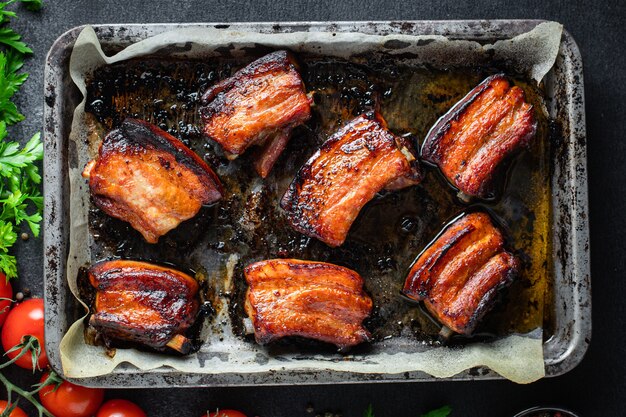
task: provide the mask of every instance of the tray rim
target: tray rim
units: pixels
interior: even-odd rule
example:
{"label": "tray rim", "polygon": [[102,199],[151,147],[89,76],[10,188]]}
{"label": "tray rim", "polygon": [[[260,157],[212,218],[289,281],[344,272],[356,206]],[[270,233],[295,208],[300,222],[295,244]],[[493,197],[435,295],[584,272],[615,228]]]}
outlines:
{"label": "tray rim", "polygon": [[[88,25],[82,25],[70,29],[59,36],[47,54],[44,73],[44,269],[44,295],[46,315],[46,349],[52,368],[63,375],[58,349],[65,325],[60,318],[59,307],[66,307],[58,301],[72,296],[68,289],[60,291],[66,285],[64,265],[67,259],[67,243],[64,239],[66,227],[59,213],[62,207],[63,186],[60,182],[67,172],[62,155],[63,129],[68,123],[63,120],[65,99],[60,82],[68,69],[53,66],[67,57],[79,32]],[[573,253],[578,256],[576,264],[569,272],[575,285],[574,291],[579,297],[572,307],[578,319],[573,321],[569,330],[570,339],[565,341],[556,334],[544,344],[544,358],[546,377],[558,376],[570,371],[583,360],[591,335],[591,294],[589,264],[589,240],[585,129],[582,61],[579,49],[571,35],[564,29],[561,44],[565,58],[565,70],[578,77],[578,81],[568,85],[579,99],[576,103],[568,102],[567,114],[570,125],[575,126],[581,146],[576,156],[569,156],[568,161],[583,161],[568,167],[577,170],[574,185],[579,197],[572,205],[572,211],[583,215],[571,218],[572,232],[570,239]],[[149,36],[179,27],[236,28],[260,31],[278,27],[282,29],[322,29],[332,27],[341,32],[351,28],[385,28],[392,33],[406,33],[401,25],[410,25],[412,34],[431,34],[444,35],[454,39],[490,40],[501,39],[528,31],[545,20],[503,19],[495,20],[377,21],[297,22],[260,22],[113,24],[92,25],[96,30],[119,34],[128,31],[126,42],[131,43]],[[239,374],[243,381],[237,382],[237,375],[231,375],[231,381],[215,382],[215,374],[183,373],[167,368],[142,372],[131,366],[117,367],[111,374],[90,378],[70,378],[72,382],[95,387],[132,387],[282,385],[297,382],[260,377],[260,382]],[[357,374],[357,379],[327,380],[323,377],[324,372],[317,371],[316,377],[296,381],[303,384],[382,382],[414,382],[504,379],[493,372],[482,375],[465,371],[450,378],[436,378],[429,375],[408,378],[400,376],[380,379],[371,374]],[[356,374],[341,372],[325,371],[329,374]],[[54,102],[49,105],[49,97],[54,97]],[[554,231],[553,241],[558,237]],[[227,380],[230,374],[223,374]]]}

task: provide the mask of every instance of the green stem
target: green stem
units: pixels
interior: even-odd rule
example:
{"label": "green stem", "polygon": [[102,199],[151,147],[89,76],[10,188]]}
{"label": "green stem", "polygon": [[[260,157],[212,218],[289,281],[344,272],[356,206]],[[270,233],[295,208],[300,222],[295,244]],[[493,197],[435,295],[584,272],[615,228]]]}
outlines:
{"label": "green stem", "polygon": [[[41,383],[34,385],[35,389],[34,389],[28,392],[32,395],[33,395],[37,393],[46,386],[55,385],[58,387],[62,382],[62,381],[59,377],[54,371],[50,370],[49,369],[47,379]],[[56,390],[56,387],[53,389]]]}
{"label": "green stem", "polygon": [[21,357],[27,353],[31,353],[31,349],[36,340],[38,344],[38,339],[34,338],[35,337],[30,337],[27,342],[21,350],[19,354],[15,357],[9,361],[2,364],[0,364],[0,370],[12,364],[18,360]]}
{"label": "green stem", "polygon": [[11,393],[14,392],[27,400],[36,407],[39,412],[40,417],[44,415],[50,417],[56,417],[45,409],[35,398],[31,392],[25,391],[11,382],[0,372],[0,382],[3,383],[7,390],[7,397],[10,404],[11,398]]}

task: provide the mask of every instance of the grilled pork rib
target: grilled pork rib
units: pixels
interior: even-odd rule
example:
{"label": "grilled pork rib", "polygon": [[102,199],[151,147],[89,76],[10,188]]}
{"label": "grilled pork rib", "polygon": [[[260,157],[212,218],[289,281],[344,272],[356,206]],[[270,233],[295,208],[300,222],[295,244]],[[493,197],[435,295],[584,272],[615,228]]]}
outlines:
{"label": "grilled pork rib", "polygon": [[395,190],[420,183],[422,175],[410,143],[406,138],[396,136],[387,130],[386,123],[380,114],[373,113],[369,115],[362,115],[350,121],[327,140],[299,171],[281,201],[281,207],[286,211],[289,220],[294,229],[309,236],[314,237],[334,247],[340,245],[344,242],[350,228],[363,206],[383,189]]}
{"label": "grilled pork rib", "polygon": [[156,243],[160,237],[176,227],[183,221],[194,217],[203,205],[213,203],[222,197],[223,192],[219,179],[204,161],[177,139],[155,126],[143,121],[127,118],[120,127],[108,133],[101,144],[97,158],[89,162],[83,172],[83,176],[89,179],[89,185],[92,198],[96,205],[109,215],[128,222],[143,235],[147,242]]}
{"label": "grilled pork rib", "polygon": [[494,193],[493,180],[502,162],[521,148],[527,145],[535,135],[537,127],[533,107],[525,101],[524,91],[519,87],[511,85],[503,75],[494,75],[484,80],[440,118],[427,135],[421,151],[423,160],[437,165],[448,180],[467,197],[490,198]]}
{"label": "grilled pork rib", "polygon": [[265,178],[269,173],[288,142],[293,129],[310,118],[311,99],[306,95],[304,86],[293,57],[287,51],[277,51],[256,60],[227,79],[210,88],[203,96],[204,105],[200,111],[204,124],[204,133],[220,145],[232,160],[252,146],[258,144],[261,148],[254,167],[261,177]]}
{"label": "grilled pork rib", "polygon": [[119,260],[98,263],[91,267],[88,272],[90,284],[96,289],[96,296],[90,323],[104,338],[106,342],[117,340],[138,343],[157,350],[165,350],[167,345],[186,354],[187,347],[177,347],[181,339],[186,340],[182,335],[194,322],[199,308],[198,293],[199,287],[197,281],[188,275],[176,270],[143,262]]}
{"label": "grilled pork rib", "polygon": [[246,298],[245,310],[253,323],[257,343],[264,344],[286,336],[299,336],[318,340],[334,344],[341,349],[356,345],[369,339],[369,333],[362,325],[362,321],[368,316],[372,308],[372,301],[362,289],[363,281],[359,274],[349,269],[332,264],[291,259],[276,259],[258,262],[248,266],[243,270],[249,287]]}
{"label": "grilled pork rib", "polygon": [[463,216],[447,227],[433,243],[417,258],[410,271],[404,285],[403,293],[410,298],[419,301],[423,300],[426,307],[440,322],[455,332],[467,335],[471,334],[478,322],[492,307],[498,291],[511,283],[519,269],[519,262],[516,257],[504,249],[504,240],[500,231],[495,227],[487,213],[476,212]]}

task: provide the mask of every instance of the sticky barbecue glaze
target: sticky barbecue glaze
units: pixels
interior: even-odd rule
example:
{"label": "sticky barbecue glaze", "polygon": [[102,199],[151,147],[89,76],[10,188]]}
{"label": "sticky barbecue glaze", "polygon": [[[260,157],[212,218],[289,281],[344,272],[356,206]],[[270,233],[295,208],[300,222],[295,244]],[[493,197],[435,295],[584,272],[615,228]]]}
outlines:
{"label": "sticky barbecue glaze", "polygon": [[526,102],[524,92],[520,87],[511,85],[504,75],[498,74],[487,78],[477,86],[440,118],[427,135],[420,154],[424,160],[437,165],[448,180],[465,195],[464,198],[473,197],[490,198],[494,196],[494,176],[503,175],[501,164],[509,157],[524,147],[534,138],[537,128],[533,106]]}
{"label": "sticky barbecue glaze", "polygon": [[133,119],[126,119],[119,128],[113,130],[105,136],[100,146],[97,158],[89,162],[83,172],[83,176],[89,179],[89,187],[94,203],[109,215],[128,222],[143,235],[147,242],[156,243],[160,237],[197,214],[202,205],[213,203],[222,197],[223,191],[218,178],[208,165],[180,141],[159,128],[144,121]]}
{"label": "sticky barbecue glaze", "polygon": [[123,260],[99,262],[88,269],[89,282],[95,290],[95,299],[89,324],[99,332],[108,346],[117,341],[137,343],[156,350],[167,350],[167,345],[174,339],[183,335],[196,319],[199,307],[198,294],[199,286],[195,279],[177,270],[143,262]]}
{"label": "sticky barbecue glaze", "polygon": [[314,237],[334,247],[339,246],[344,242],[352,224],[365,204],[385,187],[395,190],[418,184],[422,177],[411,143],[405,138],[398,137],[388,130],[386,122],[378,112],[361,115],[350,121],[329,138],[321,147],[300,169],[281,201],[281,206],[286,212],[291,225],[296,230],[308,236]]}
{"label": "sticky barbecue glaze", "polygon": [[205,104],[200,111],[204,125],[204,133],[222,147],[232,159],[246,151],[250,146],[257,145],[261,147],[254,165],[259,175],[265,179],[290,139],[292,130],[310,118],[310,106],[311,100],[306,94],[294,57],[286,51],[277,51],[256,60],[237,72],[232,76],[209,88],[201,98]]}
{"label": "sticky barbecue glaze", "polygon": [[404,295],[418,301],[423,301],[428,310],[443,324],[457,333],[470,335],[482,317],[492,308],[499,291],[510,285],[520,269],[520,261],[504,248],[504,236],[493,224],[487,213],[475,212],[460,217],[446,228],[418,257],[412,266],[406,279],[403,290]]}
{"label": "sticky barbecue glaze", "polygon": [[247,292],[245,309],[253,323],[256,341],[262,345],[286,336],[297,336],[314,339],[334,344],[341,350],[369,340],[370,334],[362,325],[363,320],[370,314],[372,307],[372,300],[363,290],[363,280],[358,273],[347,268],[327,263],[306,261],[295,259],[274,259],[254,263],[244,268],[244,274],[249,287]]}

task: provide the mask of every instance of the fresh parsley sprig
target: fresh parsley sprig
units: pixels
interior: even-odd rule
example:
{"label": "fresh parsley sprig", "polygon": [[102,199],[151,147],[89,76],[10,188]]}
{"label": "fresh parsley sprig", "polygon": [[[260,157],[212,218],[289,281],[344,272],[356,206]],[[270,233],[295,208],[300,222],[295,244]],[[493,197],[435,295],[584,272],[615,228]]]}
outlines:
{"label": "fresh parsley sprig", "polygon": [[[17,17],[16,12],[6,8],[11,4],[19,1],[17,0],[0,2],[0,174],[0,268],[8,279],[17,277],[16,258],[10,254],[10,250],[17,240],[19,229],[22,224],[27,224],[35,238],[39,235],[42,217],[43,199],[40,189],[41,177],[37,163],[43,158],[43,146],[38,132],[21,148],[17,141],[8,140],[7,127],[24,120],[25,116],[21,114],[13,101],[14,95],[28,78],[28,73],[19,72],[23,66],[25,54],[29,54],[33,51],[21,40],[21,36],[12,30],[7,24],[12,19]],[[42,0],[19,0],[29,10],[39,10],[42,5]]]}
{"label": "fresh parsley sprig", "polygon": [[[0,43],[4,44],[22,54],[28,54],[34,52],[21,40],[21,36],[15,32],[10,28],[5,26],[5,27],[0,28]],[[12,18],[17,18],[16,12],[5,9],[10,5],[18,0],[8,0],[10,1],[0,2],[0,24],[7,23]],[[43,4],[42,0],[19,0],[28,10],[37,11],[41,8]]]}
{"label": "fresh parsley sprig", "polygon": [[8,142],[4,139],[7,135],[5,122],[0,120],[0,202],[1,206],[0,215],[0,267],[9,280],[17,276],[16,262],[15,257],[9,254],[9,250],[17,240],[17,234],[20,224],[26,223],[36,238],[39,234],[42,217],[43,199],[39,187],[41,180],[38,167],[35,163],[43,158],[43,146],[38,132],[21,149],[17,142]]}
{"label": "fresh parsley sprig", "polygon": [[[18,110],[15,104],[11,101],[14,95],[28,78],[28,74],[24,73],[17,73],[23,65],[23,55],[12,50],[6,53],[0,52],[0,120],[6,124],[11,125],[23,120],[24,116]],[[2,35],[2,28],[0,28],[0,40]],[[6,137],[6,125],[4,136]]]}

